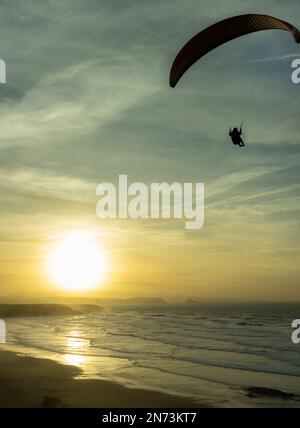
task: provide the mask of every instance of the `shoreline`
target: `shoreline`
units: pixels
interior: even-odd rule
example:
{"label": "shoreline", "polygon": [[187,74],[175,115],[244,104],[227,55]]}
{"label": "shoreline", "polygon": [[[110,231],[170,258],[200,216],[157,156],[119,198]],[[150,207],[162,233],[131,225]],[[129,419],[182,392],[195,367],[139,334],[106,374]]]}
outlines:
{"label": "shoreline", "polygon": [[128,387],[113,381],[107,380],[75,378],[83,372],[79,367],[72,365],[65,365],[48,358],[41,358],[29,356],[16,350],[16,347],[8,345],[0,345],[0,408],[54,408],[58,407],[83,408],[135,407],[176,408],[197,408],[210,407],[200,403],[191,397],[170,394],[154,390]]}

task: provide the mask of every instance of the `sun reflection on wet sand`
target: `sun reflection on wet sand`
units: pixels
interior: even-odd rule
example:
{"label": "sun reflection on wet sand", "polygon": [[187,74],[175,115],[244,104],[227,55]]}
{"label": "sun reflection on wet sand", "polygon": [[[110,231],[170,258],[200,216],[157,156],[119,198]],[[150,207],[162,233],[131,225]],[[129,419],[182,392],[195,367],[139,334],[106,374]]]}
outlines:
{"label": "sun reflection on wet sand", "polygon": [[69,354],[65,354],[64,357],[64,361],[69,364],[73,365],[80,366],[86,361],[86,358],[85,357],[81,355]]}
{"label": "sun reflection on wet sand", "polygon": [[90,340],[81,337],[82,333],[80,330],[71,330],[65,338],[65,353],[61,356],[61,360],[63,363],[79,367],[83,371],[75,378],[110,378],[114,374],[132,366],[132,362],[131,362],[125,358],[121,358],[104,355],[94,355],[90,347]]}
{"label": "sun reflection on wet sand", "polygon": [[89,346],[89,341],[85,340],[80,337],[81,331],[75,330],[70,332],[66,339],[66,343],[67,353],[63,357],[64,361],[69,364],[79,366],[83,365],[86,361],[86,357],[83,355],[78,353],[84,352]]}

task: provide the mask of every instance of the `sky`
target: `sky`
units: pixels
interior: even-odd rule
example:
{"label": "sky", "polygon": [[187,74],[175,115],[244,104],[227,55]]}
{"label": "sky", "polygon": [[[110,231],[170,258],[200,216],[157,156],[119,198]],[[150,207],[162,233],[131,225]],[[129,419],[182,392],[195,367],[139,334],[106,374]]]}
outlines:
{"label": "sky", "polygon": [[[169,70],[175,56],[184,43],[203,28],[227,17],[245,13],[272,14],[300,26],[300,12],[298,1],[262,0],[150,0],[62,0],[35,1],[2,0],[0,4],[0,56],[7,63],[7,84],[0,84],[0,295],[54,294],[59,291],[45,273],[45,259],[59,238],[74,230],[90,231],[105,248],[110,260],[109,271],[97,292],[99,296],[161,296],[171,300],[185,298],[243,300],[300,300],[299,273],[299,218],[300,202],[299,167],[300,153],[299,128],[299,103],[300,87],[291,82],[291,62],[300,51],[288,32],[269,31],[242,38],[219,48],[192,67],[175,89],[168,87]],[[205,182],[205,225],[200,231],[186,231],[182,220],[100,220],[96,215],[96,186],[102,182],[117,182],[118,174],[127,174],[129,182]],[[241,150],[231,145],[228,136],[228,126],[238,126],[243,119],[247,148]],[[249,109],[244,110],[250,97]]]}

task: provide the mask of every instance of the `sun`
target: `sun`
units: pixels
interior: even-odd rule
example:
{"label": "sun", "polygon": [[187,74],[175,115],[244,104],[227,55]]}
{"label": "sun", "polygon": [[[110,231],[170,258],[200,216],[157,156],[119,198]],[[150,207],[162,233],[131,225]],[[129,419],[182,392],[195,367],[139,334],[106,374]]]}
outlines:
{"label": "sun", "polygon": [[80,231],[70,233],[59,240],[51,251],[47,260],[47,271],[51,281],[56,285],[67,291],[88,291],[97,288],[103,281],[108,268],[108,262],[106,253],[102,245],[89,233]]}

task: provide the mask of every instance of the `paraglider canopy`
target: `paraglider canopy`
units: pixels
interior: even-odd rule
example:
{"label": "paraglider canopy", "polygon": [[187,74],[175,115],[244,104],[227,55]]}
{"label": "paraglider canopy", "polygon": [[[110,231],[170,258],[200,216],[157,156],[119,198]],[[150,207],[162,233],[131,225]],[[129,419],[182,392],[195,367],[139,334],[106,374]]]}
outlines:
{"label": "paraglider canopy", "polygon": [[300,44],[300,33],[298,29],[286,21],[266,15],[252,14],[236,16],[219,22],[203,30],[190,40],[181,50],[176,57],[174,61],[171,69],[169,82],[170,86],[174,88],[185,72],[198,60],[212,50],[225,43],[245,35],[260,31],[275,29],[288,31],[292,33],[296,42]]}

